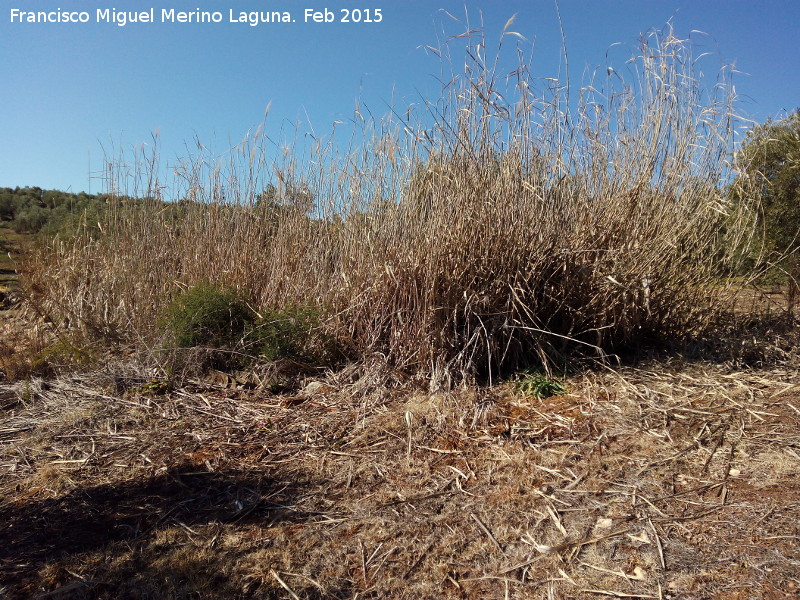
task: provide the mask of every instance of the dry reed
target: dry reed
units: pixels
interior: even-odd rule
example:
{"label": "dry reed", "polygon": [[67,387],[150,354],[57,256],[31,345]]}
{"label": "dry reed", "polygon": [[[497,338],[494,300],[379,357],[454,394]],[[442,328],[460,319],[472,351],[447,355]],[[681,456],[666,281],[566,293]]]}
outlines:
{"label": "dry reed", "polygon": [[[32,265],[27,283],[42,310],[70,328],[152,346],[164,342],[156,322],[175,291],[205,280],[237,288],[256,310],[293,304],[317,307],[325,315],[321,325],[358,359],[381,357],[391,365],[444,380],[466,376],[494,377],[502,371],[537,362],[546,366],[575,349],[599,355],[658,336],[679,336],[702,322],[721,287],[719,274],[745,232],[744,205],[730,206],[721,188],[731,173],[734,92],[726,69],[709,88],[696,71],[691,44],[666,31],[643,37],[639,56],[629,61],[628,82],[613,69],[592,78],[575,99],[560,81],[533,77],[530,61],[517,46],[521,60],[509,74],[500,70],[501,46],[491,58],[484,35],[472,30],[435,50],[450,73],[439,98],[375,122],[356,110],[353,140],[316,139],[310,148],[276,142],[261,128],[229,153],[226,161],[213,159],[202,146],[175,171],[175,182],[166,186],[157,151],[111,161],[107,185],[116,196],[102,222],[70,240],[54,242]],[[467,60],[459,73],[447,44],[462,45]],[[513,39],[507,25],[499,46]]]}

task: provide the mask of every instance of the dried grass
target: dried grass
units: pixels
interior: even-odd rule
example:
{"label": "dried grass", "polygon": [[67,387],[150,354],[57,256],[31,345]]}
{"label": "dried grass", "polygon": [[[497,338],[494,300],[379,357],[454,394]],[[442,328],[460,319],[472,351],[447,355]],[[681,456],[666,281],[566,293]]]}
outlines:
{"label": "dried grass", "polygon": [[[719,187],[731,173],[734,93],[725,69],[711,87],[696,72],[691,45],[668,30],[645,37],[625,76],[594,74],[575,100],[561,82],[535,76],[520,44],[519,62],[509,74],[501,70],[502,47],[492,56],[480,31],[470,31],[437,48],[445,74],[441,96],[405,110],[397,107],[380,123],[357,111],[352,141],[317,138],[310,148],[275,141],[262,128],[229,153],[227,162],[216,160],[198,141],[197,154],[178,167],[176,182],[163,182],[158,153],[113,158],[107,184],[115,197],[101,224],[89,223],[75,240],[58,241],[36,257],[29,270],[28,289],[41,311],[71,332],[120,340],[145,350],[168,343],[157,324],[169,299],[179,290],[205,280],[236,288],[260,311],[291,305],[312,306],[324,312],[322,328],[360,362],[382,357],[388,365],[445,383],[465,377],[496,378],[499,373],[537,362],[549,368],[575,353],[599,356],[655,338],[680,336],[706,323],[727,283],[719,276],[747,233],[747,204],[730,205]],[[517,39],[504,30],[500,47]],[[166,205],[161,199],[183,199]]]}
{"label": "dried grass", "polygon": [[71,597],[151,597],[356,598],[479,598],[712,597],[717,598],[774,597],[797,590],[800,445],[800,381],[795,361],[760,370],[736,371],[715,363],[685,363],[680,368],[664,363],[566,378],[570,393],[539,401],[516,394],[510,385],[433,394],[411,390],[373,389],[361,382],[310,387],[307,393],[280,396],[198,382],[163,396],[103,392],[115,385],[113,376],[100,374],[33,385],[25,401],[4,417],[0,438],[2,540],[0,581],[12,599],[69,587]]}

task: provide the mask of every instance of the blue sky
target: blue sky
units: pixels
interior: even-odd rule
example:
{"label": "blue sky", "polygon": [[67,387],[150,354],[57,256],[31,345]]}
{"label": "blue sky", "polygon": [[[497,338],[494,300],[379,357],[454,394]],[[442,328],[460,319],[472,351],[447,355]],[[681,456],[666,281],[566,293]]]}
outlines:
{"label": "blue sky", "polygon": [[[100,183],[89,180],[89,170],[101,170],[104,150],[149,142],[152,132],[159,131],[162,155],[168,162],[182,155],[194,137],[221,152],[261,124],[266,107],[271,103],[267,133],[294,129],[328,131],[333,120],[350,120],[357,97],[377,116],[386,112],[391,101],[401,107],[437,90],[438,59],[420,47],[461,31],[440,9],[462,18],[467,10],[475,26],[481,14],[489,39],[496,39],[508,18],[518,14],[512,28],[534,44],[534,76],[563,77],[559,25],[553,0],[497,0],[490,2],[438,0],[412,0],[309,3],[287,0],[2,0],[0,11],[0,80],[3,86],[0,115],[0,186],[27,186],[99,192]],[[796,0],[739,1],[669,0],[559,0],[573,84],[579,85],[585,71],[605,66],[606,53],[616,41],[625,44],[610,49],[612,60],[629,56],[640,34],[672,20],[677,36],[686,37],[695,29],[709,35],[692,34],[702,52],[712,52],[724,62],[734,62],[741,72],[734,79],[741,101],[739,108],[758,122],[800,107],[800,44],[797,39],[800,5]],[[304,23],[305,8],[326,9],[338,19],[346,7],[381,11],[381,23]],[[90,23],[10,23],[11,9],[30,11],[88,11]],[[155,8],[156,23],[119,25],[94,22],[97,9],[143,10]],[[160,23],[161,9],[221,11],[222,24]],[[290,11],[296,22],[250,25],[228,22],[230,11]]]}

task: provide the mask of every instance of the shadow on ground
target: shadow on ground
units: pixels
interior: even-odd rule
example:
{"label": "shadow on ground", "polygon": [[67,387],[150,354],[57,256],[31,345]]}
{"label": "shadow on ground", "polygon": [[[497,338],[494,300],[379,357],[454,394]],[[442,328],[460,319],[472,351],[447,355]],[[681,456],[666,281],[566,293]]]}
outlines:
{"label": "shadow on ground", "polygon": [[[197,597],[197,586],[204,587],[208,597],[241,597],[242,590],[230,590],[222,573],[214,572],[213,555],[190,548],[177,570],[172,562],[164,565],[153,564],[159,530],[177,525],[189,532],[214,524],[235,524],[240,527],[254,522],[263,527],[282,522],[302,522],[312,516],[291,507],[292,500],[301,492],[298,484],[272,480],[260,473],[198,471],[196,466],[186,465],[147,479],[79,488],[59,498],[7,504],[0,508],[0,597],[27,598],[45,593],[44,597],[183,597],[178,589],[194,590],[192,597]],[[143,595],[118,594],[100,581],[87,581],[68,572],[59,574],[59,567],[47,577],[41,574],[48,564],[71,564],[78,555],[102,554],[104,549],[121,543],[132,549],[124,568],[119,564],[110,570],[133,577],[145,570],[153,580],[150,594],[142,589]],[[164,596],[152,596],[152,589],[165,591]],[[199,573],[204,582],[191,582]]]}

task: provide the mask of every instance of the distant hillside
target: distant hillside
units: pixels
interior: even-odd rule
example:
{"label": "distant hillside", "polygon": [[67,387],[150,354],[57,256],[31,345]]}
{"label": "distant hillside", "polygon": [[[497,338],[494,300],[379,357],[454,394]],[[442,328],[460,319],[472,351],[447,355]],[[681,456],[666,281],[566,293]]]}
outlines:
{"label": "distant hillside", "polygon": [[72,230],[84,216],[93,220],[107,203],[108,195],[92,195],[82,192],[77,194],[54,190],[45,190],[38,187],[10,188],[0,188],[0,222],[20,233],[39,233],[52,234]]}

